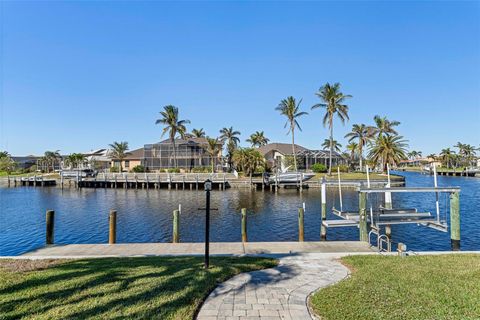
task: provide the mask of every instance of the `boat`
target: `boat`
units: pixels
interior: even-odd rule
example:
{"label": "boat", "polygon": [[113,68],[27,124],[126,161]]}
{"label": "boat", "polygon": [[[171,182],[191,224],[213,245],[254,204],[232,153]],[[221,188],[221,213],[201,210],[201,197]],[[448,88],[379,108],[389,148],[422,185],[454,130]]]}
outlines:
{"label": "boat", "polygon": [[302,183],[311,179],[316,175],[313,173],[291,172],[282,172],[271,176],[268,176],[268,183],[274,184],[278,183],[279,184],[293,184]]}

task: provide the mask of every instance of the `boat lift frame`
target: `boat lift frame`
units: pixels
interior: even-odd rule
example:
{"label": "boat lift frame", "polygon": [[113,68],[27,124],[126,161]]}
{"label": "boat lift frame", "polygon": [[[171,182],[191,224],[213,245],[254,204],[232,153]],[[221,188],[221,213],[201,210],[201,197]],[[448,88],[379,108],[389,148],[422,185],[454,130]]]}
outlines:
{"label": "boat lift frame", "polygon": [[[370,188],[358,187],[359,199],[359,219],[360,241],[369,241],[369,234],[367,230],[367,223],[369,218],[367,214],[367,195],[370,194],[391,192],[392,193],[434,193],[438,195],[440,193],[448,193],[450,200],[450,233],[452,250],[460,250],[460,200],[459,202],[460,187],[406,187],[384,188]],[[430,219],[426,212],[422,218],[422,213],[417,213],[418,217],[408,216],[411,214],[398,215],[398,219],[386,219],[377,223],[377,226],[384,225],[415,223],[429,227],[438,230],[447,232],[447,224],[440,221],[439,213],[437,211],[437,217]]]}

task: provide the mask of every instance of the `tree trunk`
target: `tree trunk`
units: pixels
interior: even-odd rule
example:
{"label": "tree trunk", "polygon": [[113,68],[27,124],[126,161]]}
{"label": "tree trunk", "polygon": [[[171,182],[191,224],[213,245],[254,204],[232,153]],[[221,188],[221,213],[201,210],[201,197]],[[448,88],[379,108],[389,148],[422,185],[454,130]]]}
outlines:
{"label": "tree trunk", "polygon": [[359,149],[360,157],[359,161],[360,167],[360,172],[362,172],[363,158],[363,149],[361,145],[359,145]]}
{"label": "tree trunk", "polygon": [[175,138],[173,137],[171,140],[173,145],[173,149],[174,161],[174,167],[177,168],[178,164],[177,165],[176,150]]}
{"label": "tree trunk", "polygon": [[298,171],[296,157],[295,149],[294,132],[294,123],[291,123],[292,137],[292,149],[293,153],[294,165],[295,172],[297,172]]}
{"label": "tree trunk", "polygon": [[330,145],[329,160],[329,164],[328,175],[331,175],[332,162],[333,144],[333,120],[331,116],[330,118]]}

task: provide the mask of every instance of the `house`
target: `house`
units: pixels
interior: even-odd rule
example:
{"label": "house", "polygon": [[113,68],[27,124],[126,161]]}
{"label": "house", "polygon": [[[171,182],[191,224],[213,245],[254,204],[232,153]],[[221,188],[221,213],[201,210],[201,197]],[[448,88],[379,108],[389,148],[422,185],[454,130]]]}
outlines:
{"label": "house", "polygon": [[[284,143],[271,143],[258,148],[258,151],[264,156],[266,160],[272,168],[278,166],[283,170],[287,170],[285,162],[286,157],[294,155],[293,154],[292,144]],[[297,165],[299,169],[305,170],[309,170],[313,164],[320,163],[328,167],[329,163],[329,151],[325,150],[311,150],[299,145],[295,144],[295,151],[297,159]],[[346,159],[344,159],[342,155],[337,152],[333,151],[332,156],[332,167],[341,164],[346,164]]]}
{"label": "house", "polygon": [[[175,166],[175,156],[177,160],[177,167],[186,170],[190,171],[195,168],[211,167],[211,158],[207,151],[208,142],[206,138],[185,137],[185,139],[175,139],[175,147],[176,151],[174,156],[174,148],[172,143],[169,139],[153,144],[146,144],[144,147],[144,163],[146,168],[150,171],[162,170],[176,167]],[[222,166],[222,148],[223,144],[219,141],[218,146],[218,154],[213,158],[214,166]]]}
{"label": "house", "polygon": [[43,157],[39,156],[29,155],[27,156],[12,156],[11,158],[16,164],[17,168],[22,169],[30,169],[32,166],[37,165],[37,161],[38,161]]}
{"label": "house", "polygon": [[110,154],[109,158],[111,162],[111,167],[117,167],[117,168],[121,166],[123,171],[130,171],[135,167],[140,165],[144,166],[145,162],[145,155],[144,148],[139,148],[134,150],[128,151],[128,152],[125,158],[121,161],[118,159],[112,158]]}

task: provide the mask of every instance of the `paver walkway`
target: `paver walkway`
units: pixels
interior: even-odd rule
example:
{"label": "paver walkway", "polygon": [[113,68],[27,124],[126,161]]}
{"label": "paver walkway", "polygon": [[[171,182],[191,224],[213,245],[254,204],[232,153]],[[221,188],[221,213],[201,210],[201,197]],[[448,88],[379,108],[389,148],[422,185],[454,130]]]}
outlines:
{"label": "paver walkway", "polygon": [[301,254],[281,257],[279,265],[275,268],[240,274],[221,284],[209,295],[199,312],[196,320],[276,320],[280,319],[291,320],[309,320],[313,319],[309,312],[307,305],[307,298],[309,294],[321,288],[337,282],[348,276],[348,269],[338,262],[329,257],[319,254]]}

